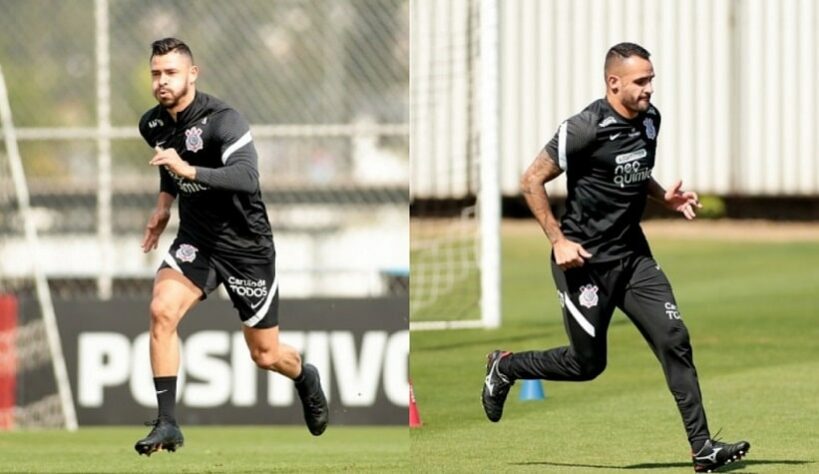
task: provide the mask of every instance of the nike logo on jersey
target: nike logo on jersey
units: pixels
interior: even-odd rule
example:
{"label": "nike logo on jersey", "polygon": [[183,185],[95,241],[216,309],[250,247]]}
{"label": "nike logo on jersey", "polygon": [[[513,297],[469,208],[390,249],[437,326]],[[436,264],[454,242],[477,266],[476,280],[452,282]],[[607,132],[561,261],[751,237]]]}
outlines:
{"label": "nike logo on jersey", "polygon": [[613,141],[614,140],[618,138],[623,133],[617,133],[609,136],[609,140]]}
{"label": "nike logo on jersey", "polygon": [[165,390],[161,390],[156,392],[157,395],[159,395],[167,392],[168,391],[166,388]]}
{"label": "nike logo on jersey", "polygon": [[250,307],[254,310],[266,300],[262,299],[255,304],[251,304]]}

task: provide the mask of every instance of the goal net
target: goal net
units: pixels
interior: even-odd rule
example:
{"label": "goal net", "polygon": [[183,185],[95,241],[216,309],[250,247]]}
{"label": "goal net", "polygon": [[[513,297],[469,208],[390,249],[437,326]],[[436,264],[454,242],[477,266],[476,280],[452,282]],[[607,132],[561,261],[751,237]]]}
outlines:
{"label": "goal net", "polygon": [[498,146],[497,15],[497,0],[455,0],[448,2],[420,0],[412,2],[410,91],[411,99],[411,241],[410,324],[412,330],[473,327],[495,327],[499,325],[499,204],[497,153]]}
{"label": "goal net", "polygon": [[0,68],[0,112],[3,146],[0,150],[0,430],[33,427],[64,427],[70,430],[76,429],[77,425],[69,382],[62,353],[54,310],[47,281],[38,264],[38,240],[35,209],[31,208],[23,167],[18,148],[4,77]]}

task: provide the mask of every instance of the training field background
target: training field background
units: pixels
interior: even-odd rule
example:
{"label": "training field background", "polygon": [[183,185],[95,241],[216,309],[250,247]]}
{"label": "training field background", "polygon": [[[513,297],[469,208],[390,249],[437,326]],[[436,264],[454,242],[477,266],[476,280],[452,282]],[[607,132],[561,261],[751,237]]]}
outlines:
{"label": "training field background", "polygon": [[[502,419],[497,425],[486,420],[480,401],[487,352],[497,348],[515,351],[549,348],[567,343],[555,290],[547,262],[549,246],[534,220],[503,222],[503,320],[502,329],[417,332],[411,334],[411,374],[423,425],[410,431],[413,472],[563,472],[574,473],[641,472],[667,473],[692,471],[689,449],[677,407],[665,384],[662,369],[638,331],[622,313],[617,312],[608,331],[609,353],[607,370],[597,379],[586,383],[544,382],[545,401],[519,401],[520,381],[511,390]],[[671,280],[682,316],[689,327],[710,429],[728,441],[747,439],[753,444],[747,459],[728,469],[740,473],[819,472],[819,324],[819,226],[769,223],[682,222],[654,221],[645,226],[655,257]]]}
{"label": "training field background", "polygon": [[63,431],[39,431],[0,433],[0,472],[85,473],[109,472],[126,473],[149,472],[202,473],[341,472],[408,472],[409,449],[407,427],[371,428],[349,427],[330,427],[321,438],[314,438],[304,427],[185,427],[186,446],[174,453],[158,452],[149,457],[135,455],[133,442],[144,434],[140,427],[83,428],[74,433]]}

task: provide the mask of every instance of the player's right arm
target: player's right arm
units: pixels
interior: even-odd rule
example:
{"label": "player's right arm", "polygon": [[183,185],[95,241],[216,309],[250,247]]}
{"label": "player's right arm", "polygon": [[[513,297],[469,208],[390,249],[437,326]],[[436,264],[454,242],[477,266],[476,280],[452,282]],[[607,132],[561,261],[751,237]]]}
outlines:
{"label": "player's right arm", "polygon": [[579,244],[568,240],[561,231],[559,224],[552,211],[547,193],[545,189],[545,184],[560,175],[562,171],[553,158],[549,154],[547,150],[543,149],[524,173],[521,179],[521,189],[528,206],[545,233],[552,245],[556,263],[563,269],[578,267],[583,265],[584,259],[592,256]]}
{"label": "player's right arm", "polygon": [[558,176],[572,166],[576,166],[576,161],[583,159],[585,149],[594,141],[597,123],[596,117],[585,111],[563,122],[554,136],[539,154],[523,175],[521,181],[521,189],[527,204],[544,231],[552,245],[555,261],[563,270],[582,266],[592,255],[583,248],[581,244],[568,240],[562,232],[558,222],[551,210],[545,184]]}
{"label": "player's right arm", "polygon": [[156,206],[147,222],[141,246],[144,253],[146,253],[157,248],[159,238],[167,225],[170,217],[171,206],[175,198],[174,195],[164,191],[160,191]]}
{"label": "player's right arm", "polygon": [[[160,191],[157,200],[156,206],[150,216],[146,225],[141,247],[144,253],[146,253],[157,248],[159,238],[166,227],[170,217],[172,204],[178,192],[177,185],[166,168],[159,166],[160,182]],[[140,120],[139,125],[139,129],[140,133],[147,144],[156,150],[160,147],[157,142],[157,137],[149,123],[154,117],[152,111],[148,111]]]}

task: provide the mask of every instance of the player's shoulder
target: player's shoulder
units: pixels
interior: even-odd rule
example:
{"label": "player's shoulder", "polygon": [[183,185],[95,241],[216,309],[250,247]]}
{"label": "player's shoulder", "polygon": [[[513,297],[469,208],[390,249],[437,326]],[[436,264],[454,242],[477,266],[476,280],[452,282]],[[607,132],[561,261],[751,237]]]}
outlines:
{"label": "player's shoulder", "polygon": [[614,111],[605,98],[600,98],[589,104],[581,113],[590,126],[596,129],[602,129],[622,122],[622,118]]}
{"label": "player's shoulder", "polygon": [[616,119],[607,108],[604,100],[600,99],[591,103],[579,112],[572,116],[567,120],[571,125],[585,131],[592,132],[598,128],[605,127]]}
{"label": "player's shoulder", "polygon": [[595,101],[580,111],[566,119],[562,126],[569,137],[571,137],[572,141],[586,143],[594,140],[599,128],[607,125],[606,120],[605,111],[599,105],[599,101]]}
{"label": "player's shoulder", "polygon": [[155,131],[163,127],[167,118],[163,117],[161,105],[157,105],[144,113],[139,121],[139,130],[141,135],[146,139]]}
{"label": "player's shoulder", "polygon": [[209,110],[209,118],[213,123],[215,128],[223,132],[243,132],[249,130],[249,125],[245,118],[238,110],[221,100],[211,96],[208,106]]}
{"label": "player's shoulder", "polygon": [[226,102],[214,96],[205,93],[197,92],[197,94],[201,96],[201,108],[210,116],[214,118],[220,118],[223,116],[229,116],[234,114],[238,114],[238,111]]}
{"label": "player's shoulder", "polygon": [[646,115],[654,117],[661,118],[661,114],[658,108],[652,104],[651,104],[647,110]]}
{"label": "player's shoulder", "polygon": [[231,107],[224,101],[210,94],[197,90],[196,97],[197,106],[210,113],[217,112]]}

